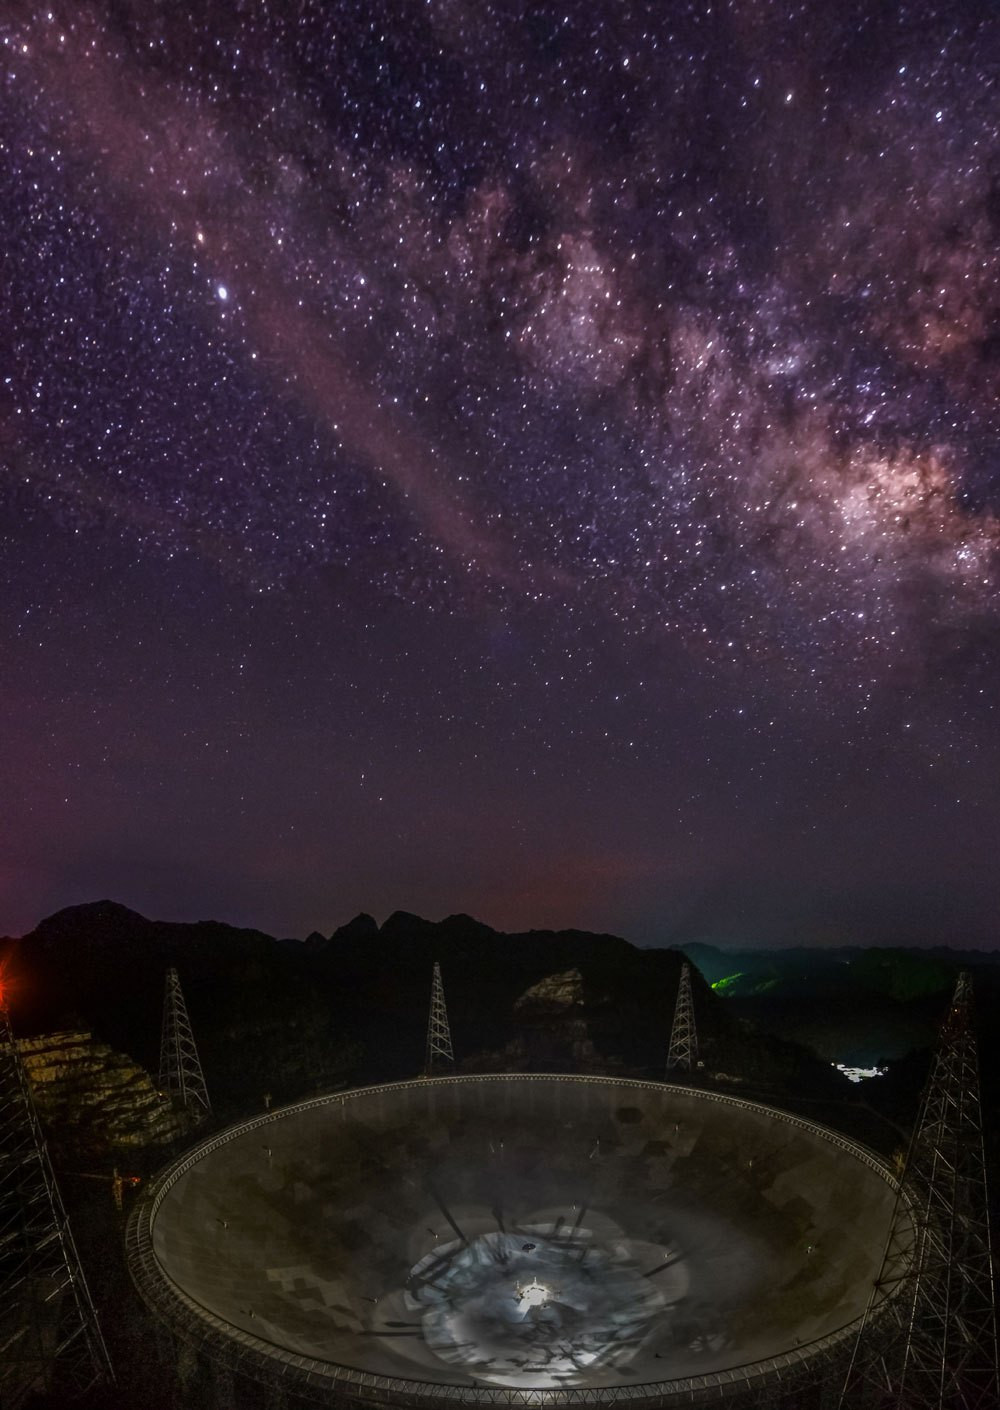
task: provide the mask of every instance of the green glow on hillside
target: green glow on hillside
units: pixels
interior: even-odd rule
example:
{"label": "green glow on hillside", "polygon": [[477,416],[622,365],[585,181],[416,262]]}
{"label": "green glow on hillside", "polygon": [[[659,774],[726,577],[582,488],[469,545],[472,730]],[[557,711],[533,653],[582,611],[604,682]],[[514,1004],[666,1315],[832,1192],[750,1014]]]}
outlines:
{"label": "green glow on hillside", "polygon": [[710,984],[712,989],[718,991],[725,992],[727,988],[743,977],[744,972],[740,971],[723,977]]}

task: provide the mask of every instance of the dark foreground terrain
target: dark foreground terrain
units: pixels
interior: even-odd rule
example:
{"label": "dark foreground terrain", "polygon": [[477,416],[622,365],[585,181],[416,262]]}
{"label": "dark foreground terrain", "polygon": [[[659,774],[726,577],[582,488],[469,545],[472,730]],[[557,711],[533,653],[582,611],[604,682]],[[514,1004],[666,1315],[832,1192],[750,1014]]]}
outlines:
{"label": "dark foreground terrain", "polygon": [[[170,964],[179,970],[213,1105],[212,1121],[197,1134],[284,1102],[342,1087],[417,1075],[422,1070],[432,964],[441,963],[459,1071],[549,1071],[661,1078],[683,954],[674,950],[639,950],[618,937],[569,931],[505,935],[462,915],[436,923],[398,912],[381,925],[363,915],[331,934],[287,941],[213,922],[180,924],[152,921],[107,900],[59,912],[22,938],[0,940],[0,962],[17,1037],[79,1031],[156,1075],[164,974]],[[883,951],[732,953],[689,947],[701,1057],[697,1082],[782,1106],[843,1130],[889,1157],[902,1152],[918,1101],[933,1035],[960,965],[974,968],[980,1013],[996,1013],[1000,968],[993,957]],[[83,1260],[121,1383],[117,1395],[102,1391],[91,1403],[164,1409],[206,1405],[212,1393],[162,1339],[130,1286],[121,1252],[123,1222],[110,1197],[113,1168],[145,1179],[192,1137],[124,1146],[98,1104],[59,1107],[48,1089],[38,1103]],[[984,1111],[996,1110],[997,1054],[990,1023],[983,1023]],[[889,1061],[888,1075],[854,1087],[831,1066],[834,1061]],[[995,1169],[997,1132],[994,1123],[986,1135]]]}

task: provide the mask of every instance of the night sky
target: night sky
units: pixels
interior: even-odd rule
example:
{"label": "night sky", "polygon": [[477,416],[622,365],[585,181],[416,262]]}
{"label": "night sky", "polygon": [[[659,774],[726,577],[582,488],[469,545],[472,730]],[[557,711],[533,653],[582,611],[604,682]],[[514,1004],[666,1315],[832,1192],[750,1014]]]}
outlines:
{"label": "night sky", "polygon": [[995,2],[577,0],[560,6],[449,0],[219,0],[201,5],[74,2],[3,6],[0,118],[0,694],[0,932],[20,933],[60,906],[108,896],[164,920],[215,917],[287,935],[330,930],[358,911],[469,912],[500,929],[580,925],[647,943],[997,943],[1000,875],[1000,33]]}

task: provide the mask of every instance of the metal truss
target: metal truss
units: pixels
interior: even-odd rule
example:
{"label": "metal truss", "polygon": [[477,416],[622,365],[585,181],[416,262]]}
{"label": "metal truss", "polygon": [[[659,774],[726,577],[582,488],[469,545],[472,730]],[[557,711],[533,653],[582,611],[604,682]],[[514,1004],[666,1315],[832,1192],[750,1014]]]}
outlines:
{"label": "metal truss", "polygon": [[432,990],[427,1033],[425,1065],[425,1075],[430,1076],[443,1067],[453,1071],[455,1061],[439,963],[435,960],[433,968]]}
{"label": "metal truss", "polygon": [[114,1375],[56,1182],[21,1059],[10,1025],[8,1011],[0,993],[0,1402],[6,1410],[17,1410],[39,1393],[51,1395],[59,1404],[69,1403],[101,1383],[114,1383]]}
{"label": "metal truss", "polygon": [[667,1074],[682,1072],[689,1073],[694,1071],[697,1063],[698,1049],[690,976],[690,965],[685,961],[682,965],[670,1037],[666,1066]]}
{"label": "metal truss", "polygon": [[[996,1314],[988,1212],[988,1197],[971,978],[962,972],[950,1004],[908,1151],[882,1271],[875,1289],[898,1289],[882,1316],[867,1315],[841,1396],[840,1407],[871,1407],[875,1410],[995,1410],[1000,1403]],[[874,1293],[868,1313],[879,1311]]]}
{"label": "metal truss", "polygon": [[175,1099],[197,1119],[210,1114],[211,1108],[204,1076],[176,968],[169,967],[166,976],[159,1075],[159,1089]]}

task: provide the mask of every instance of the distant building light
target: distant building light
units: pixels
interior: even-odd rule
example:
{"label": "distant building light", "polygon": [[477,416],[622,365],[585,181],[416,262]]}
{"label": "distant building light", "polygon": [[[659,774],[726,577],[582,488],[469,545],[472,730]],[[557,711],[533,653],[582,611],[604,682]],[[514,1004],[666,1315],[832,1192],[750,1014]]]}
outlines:
{"label": "distant building light", "polygon": [[861,1067],[839,1063],[831,1064],[851,1081],[857,1083],[870,1078],[885,1075],[889,1069],[884,1066]]}

